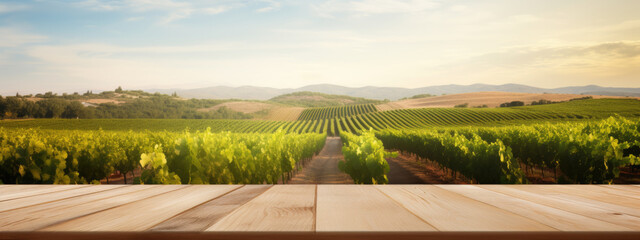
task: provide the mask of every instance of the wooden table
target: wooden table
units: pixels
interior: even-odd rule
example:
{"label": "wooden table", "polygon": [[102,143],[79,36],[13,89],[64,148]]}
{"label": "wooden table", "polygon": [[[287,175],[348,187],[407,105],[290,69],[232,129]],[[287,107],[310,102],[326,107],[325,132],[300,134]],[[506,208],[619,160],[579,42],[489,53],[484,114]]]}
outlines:
{"label": "wooden table", "polygon": [[30,238],[35,239],[105,238],[112,239],[218,239],[239,238],[272,239],[467,239],[473,238],[510,239],[604,239],[640,239],[640,186],[634,185],[378,185],[166,185],[0,185],[0,239]]}

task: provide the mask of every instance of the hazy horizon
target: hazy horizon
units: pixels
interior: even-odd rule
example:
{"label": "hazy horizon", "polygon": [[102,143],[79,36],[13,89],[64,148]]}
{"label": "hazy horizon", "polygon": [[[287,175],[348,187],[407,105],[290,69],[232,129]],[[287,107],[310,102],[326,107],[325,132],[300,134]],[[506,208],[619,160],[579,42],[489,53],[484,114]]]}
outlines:
{"label": "hazy horizon", "polygon": [[[55,94],[72,94],[75,92],[82,94],[88,91],[95,93],[99,93],[105,91],[113,91],[117,88],[120,87],[124,90],[130,90],[135,91],[139,90],[146,91],[153,93],[157,90],[165,90],[159,92],[167,94],[167,90],[187,90],[202,89],[223,87],[236,88],[246,87],[269,88],[282,90],[291,89],[297,89],[311,86],[328,85],[351,88],[355,89],[362,88],[371,87],[375,88],[379,87],[383,88],[385,87],[368,85],[362,86],[355,86],[353,87],[336,84],[324,83],[318,83],[316,84],[312,84],[296,87],[281,87],[283,88],[264,86],[242,85],[237,86],[219,85],[197,88],[181,88],[177,87],[173,88],[127,88],[126,86],[115,86],[109,89],[73,89],[54,91],[48,90],[40,92],[35,91],[31,92],[12,92],[0,90],[0,96],[14,96],[15,94],[26,95],[43,94],[47,92],[51,92]],[[481,85],[484,83],[475,83],[471,84],[457,84],[435,85],[426,86],[406,87],[394,87],[392,88],[415,89],[430,87],[445,86],[451,85],[466,86]],[[573,85],[563,86],[558,88],[570,87],[580,87],[595,86],[609,88],[619,88],[616,86],[605,86],[592,84],[590,85],[580,85],[582,86]],[[544,88],[535,86],[520,84],[524,86],[553,90],[557,88]],[[505,84],[498,84],[494,86],[510,85],[514,83],[507,83]],[[451,92],[450,94],[456,94],[459,92]],[[499,89],[494,91],[500,91]],[[571,94],[566,92],[564,93]]]}
{"label": "hazy horizon", "polygon": [[520,84],[543,88],[592,85],[607,87],[640,87],[640,30],[640,1],[538,1],[522,2],[498,0],[490,1],[407,1],[403,0],[299,1],[258,0],[248,1],[107,0],[51,1],[0,1],[0,94],[112,90],[119,86],[129,89],[201,88],[215,86],[254,86],[280,88],[294,88],[317,84],[332,84],[350,87],[371,86],[413,88],[453,84]]}

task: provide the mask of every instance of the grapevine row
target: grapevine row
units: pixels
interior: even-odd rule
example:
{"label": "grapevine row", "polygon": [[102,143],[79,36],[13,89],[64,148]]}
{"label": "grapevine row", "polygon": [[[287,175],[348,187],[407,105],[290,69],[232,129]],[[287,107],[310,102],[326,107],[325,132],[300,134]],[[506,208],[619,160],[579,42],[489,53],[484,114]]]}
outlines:
{"label": "grapevine row", "polygon": [[163,130],[177,132],[183,131],[187,128],[191,131],[202,131],[209,128],[213,132],[229,131],[239,133],[272,133],[281,128],[288,133],[318,133],[336,136],[342,131],[354,133],[362,130],[403,129],[417,129],[428,127],[481,125],[492,124],[525,122],[538,121],[549,121],[596,118],[585,114],[548,112],[529,112],[519,109],[456,109],[432,108],[430,109],[408,109],[377,112],[373,112],[346,117],[291,121],[234,120],[166,119],[91,119],[87,120],[81,119],[51,119],[7,122],[0,125],[12,128],[23,128],[38,127],[42,129],[56,129],[63,130],[67,129],[88,130],[133,131],[148,130],[152,131]]}
{"label": "grapevine row", "polygon": [[344,156],[344,161],[339,162],[339,169],[344,172],[350,175],[356,184],[384,184],[388,183],[388,179],[386,175],[390,169],[385,157],[396,157],[397,153],[392,153],[386,152],[381,141],[377,139],[373,133],[369,131],[364,131],[359,135],[351,134],[343,131],[340,136],[343,143],[342,152]]}
{"label": "grapevine row", "polygon": [[548,121],[555,122],[576,119],[600,119],[608,117],[614,112],[629,117],[639,117],[640,100],[598,99],[599,100],[578,101],[548,105],[525,107],[490,109],[467,109],[453,108],[409,109],[367,113],[338,118],[292,121],[232,120],[176,119],[43,119],[24,121],[0,121],[0,127],[13,128],[33,128],[63,130],[77,130],[142,131],[147,130],[181,132],[187,129],[191,131],[203,131],[210,128],[212,132],[229,131],[239,133],[271,133],[281,128],[288,133],[303,133],[312,132],[338,136],[342,130],[353,133],[362,130],[373,129],[377,130],[386,129],[401,129],[449,126],[479,126]]}
{"label": "grapevine row", "polygon": [[459,172],[468,178],[473,179],[478,183],[524,183],[524,175],[516,161],[512,156],[511,149],[507,147],[499,140],[492,142],[483,141],[478,135],[468,138],[455,132],[441,132],[430,130],[415,130],[411,131],[399,130],[385,130],[376,133],[376,136],[383,142],[386,147],[412,153],[435,162],[444,168],[452,170],[452,176]]}
{"label": "grapevine row", "polygon": [[299,117],[298,120],[313,120],[324,119],[339,118],[357,115],[364,114],[377,111],[376,107],[372,104],[360,104],[358,105],[352,105],[333,107],[309,108],[304,110]]}
{"label": "grapevine row", "polygon": [[280,180],[286,181],[294,170],[299,169],[304,159],[308,159],[319,152],[324,145],[325,134],[287,134],[283,131],[267,134],[214,133],[210,131],[174,133],[166,132],[128,132],[35,130],[31,129],[12,130],[0,128],[0,180],[4,183],[55,183],[62,184],[95,182],[103,179],[116,170],[122,173],[128,173],[139,167],[144,170],[136,181],[142,183],[199,183],[203,184],[216,183],[276,183]]}
{"label": "grapevine row", "polygon": [[619,176],[620,167],[628,165],[637,166],[640,162],[640,122],[618,117],[612,117],[605,120],[590,122],[551,124],[538,124],[522,126],[472,128],[443,128],[427,130],[385,130],[377,132],[377,136],[387,147],[411,153],[438,163],[444,168],[458,172],[481,183],[522,183],[524,174],[520,168],[520,163],[529,168],[552,169],[556,175],[556,182],[581,183],[610,183]]}

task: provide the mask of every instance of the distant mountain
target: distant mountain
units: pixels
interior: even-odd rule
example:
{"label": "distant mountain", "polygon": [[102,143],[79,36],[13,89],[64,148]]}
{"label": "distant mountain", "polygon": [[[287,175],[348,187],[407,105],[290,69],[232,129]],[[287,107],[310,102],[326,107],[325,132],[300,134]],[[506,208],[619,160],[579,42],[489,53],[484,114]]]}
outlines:
{"label": "distant mountain", "polygon": [[292,106],[305,107],[317,107],[340,106],[355,104],[378,104],[383,103],[383,101],[345,95],[337,95],[306,91],[301,91],[292,93],[280,95],[269,100],[270,101]]}
{"label": "distant mountain", "polygon": [[560,93],[577,94],[600,95],[621,96],[640,97],[640,88],[621,88],[603,87],[595,85],[565,87],[552,89],[540,88],[518,84],[491,85],[485,84],[461,85],[454,84],[414,88],[378,87],[370,86],[355,88],[329,84],[319,84],[315,85],[310,85],[299,88],[285,88],[255,87],[251,86],[233,87],[221,86],[193,89],[151,89],[145,91],[169,94],[176,92],[179,96],[187,98],[214,99],[227,99],[231,98],[240,99],[244,99],[267,100],[283,94],[303,91],[307,91],[348,96],[382,100],[386,99],[393,100],[420,94],[430,94],[435,95],[494,91],[509,92],[532,93]]}
{"label": "distant mountain", "polygon": [[245,99],[266,100],[276,96],[288,93],[295,92],[295,90],[289,89],[281,89],[265,87],[244,86],[238,87],[217,86],[213,87],[192,89],[156,89],[144,90],[153,93],[157,92],[165,94],[170,94],[175,92],[180,96],[186,98],[211,99]]}

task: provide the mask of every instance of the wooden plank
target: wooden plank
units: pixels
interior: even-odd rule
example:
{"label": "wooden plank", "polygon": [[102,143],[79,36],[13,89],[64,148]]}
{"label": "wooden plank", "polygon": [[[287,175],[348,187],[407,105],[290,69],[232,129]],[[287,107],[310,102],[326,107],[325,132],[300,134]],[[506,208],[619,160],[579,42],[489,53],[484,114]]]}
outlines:
{"label": "wooden plank", "polygon": [[[614,204],[640,209],[640,196],[634,196],[634,194],[630,194],[620,191],[614,193],[612,188],[608,190],[600,186],[594,185],[558,185],[553,188],[554,192],[568,193],[579,196],[596,200],[608,203]],[[543,189],[549,189],[549,186],[537,186]]]}
{"label": "wooden plank", "polygon": [[83,187],[89,186],[87,185],[10,185],[2,185],[7,187],[2,189],[2,193],[0,196],[0,201],[3,201],[27,197],[35,195],[44,194],[54,192],[61,191]]}
{"label": "wooden plank", "polygon": [[640,195],[640,188],[635,186],[638,186],[636,185],[602,185],[608,188],[620,189],[621,190],[626,191],[635,192],[635,193]]}
{"label": "wooden plank", "polygon": [[576,201],[582,204],[587,204],[619,213],[632,215],[640,218],[640,201],[633,199],[620,196],[614,196],[607,194],[593,192],[586,190],[589,188],[583,188],[579,186],[571,185],[564,186],[560,185],[546,186],[548,185],[530,185],[528,190],[533,191],[557,198],[566,199]]}
{"label": "wooden plank", "polygon": [[[57,186],[49,185],[27,186],[19,185],[13,186],[1,185],[0,195],[25,193],[18,198],[0,201],[0,211],[0,231],[119,231],[144,233],[145,230],[190,232],[207,231],[232,231],[220,234],[246,234],[284,231],[314,234],[334,234],[347,238],[357,235],[339,235],[348,232],[372,233],[407,231],[417,234],[439,230],[449,232],[470,231],[468,237],[483,237],[482,233],[518,231],[554,233],[554,229],[569,231],[626,231],[640,236],[640,210],[637,192],[639,186],[567,185],[414,185],[397,186],[329,185],[280,185],[272,187],[265,185],[231,186],[227,185],[203,186],[172,185],[168,186],[149,185],[135,186],[110,185],[94,186]],[[63,190],[33,193],[46,189],[59,188]],[[559,238],[570,235],[553,235]],[[303,235],[311,238],[318,235]],[[406,235],[386,235],[400,237]]]}
{"label": "wooden plank", "polygon": [[165,186],[161,188],[150,185],[134,185],[115,189],[77,197],[61,201],[57,201],[13,210],[0,213],[0,231],[34,231],[57,223],[67,221],[79,217],[140,200],[149,197],[179,189],[185,186]]}
{"label": "wooden plank", "polygon": [[385,186],[376,186],[381,191],[404,207],[436,228],[441,231],[551,231],[555,229],[550,227],[513,213],[478,201],[431,185],[406,185],[402,186],[394,185],[387,185]]}
{"label": "wooden plank", "polygon": [[[478,186],[466,185],[439,185],[438,187],[460,194],[511,212],[531,219],[549,226],[555,229],[566,231],[592,231],[596,230],[607,231],[629,231],[631,229],[600,221],[580,215],[544,205],[539,204],[531,201],[519,198],[515,198],[511,196],[485,189]],[[504,187],[508,188],[509,186],[502,185],[496,187]]]}
{"label": "wooden plank", "polygon": [[[45,231],[144,231],[180,213],[235,189],[241,186],[237,185],[194,185],[142,200],[123,205],[107,210],[81,217],[42,229]],[[162,188],[167,186],[158,185],[154,187]]]}
{"label": "wooden plank", "polygon": [[376,189],[372,186],[356,185],[318,185],[316,228],[316,232],[349,231],[435,231],[436,229],[420,218],[416,216]]}
{"label": "wooden plank", "polygon": [[[64,191],[57,191],[44,194],[34,195],[27,197],[19,198],[0,202],[0,212],[6,211],[39,204],[66,199],[78,196],[119,188],[124,187],[121,185],[95,185],[97,186],[84,187],[80,187],[68,189]],[[55,186],[49,186],[52,188],[58,188]]]}
{"label": "wooden plank", "polygon": [[555,198],[540,191],[527,191],[530,187],[525,185],[519,186],[516,185],[508,187],[494,186],[490,185],[484,186],[481,187],[513,197],[526,199],[533,202],[563,210],[584,216],[596,219],[632,229],[636,230],[640,230],[640,218],[638,217],[620,213],[596,207],[577,201],[559,198]]}
{"label": "wooden plank", "polygon": [[[613,185],[594,185],[592,186],[588,186],[586,187],[590,190],[588,191],[604,194],[615,196],[615,195],[622,196],[628,198],[636,199],[636,202],[640,201],[640,191],[636,192],[630,189],[634,189],[635,188],[627,187],[623,189],[614,188]],[[618,199],[616,198],[611,198],[614,199]]]}
{"label": "wooden plank", "polygon": [[39,232],[3,232],[0,236],[4,239],[57,240],[117,239],[122,240],[173,240],[177,239],[184,240],[243,240],[247,239],[258,240],[372,240],[468,240],[479,239],[502,240],[601,240],[605,239],[626,240],[640,240],[640,232],[563,232],[559,231],[543,232],[441,232],[437,231],[421,232],[322,232],[318,233],[312,232],[176,232],[154,231],[130,232]]}
{"label": "wooden plank", "polygon": [[300,232],[307,231],[313,231],[314,227],[314,205],[316,185],[275,185],[264,193],[240,207],[207,229],[206,231],[296,231]]}
{"label": "wooden plank", "polygon": [[233,211],[266,191],[272,186],[270,185],[246,185],[225,195],[198,206],[180,214],[152,228],[151,231],[203,231],[214,224]]}

